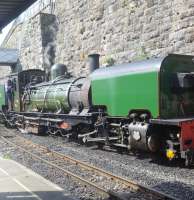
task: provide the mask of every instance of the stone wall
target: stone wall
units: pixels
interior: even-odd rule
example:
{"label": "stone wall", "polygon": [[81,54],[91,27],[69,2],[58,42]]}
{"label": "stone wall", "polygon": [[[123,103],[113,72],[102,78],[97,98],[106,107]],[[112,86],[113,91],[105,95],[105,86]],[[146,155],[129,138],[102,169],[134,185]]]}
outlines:
{"label": "stone wall", "polygon": [[43,69],[48,69],[48,67],[54,63],[55,55],[55,47],[54,50],[52,46],[56,47],[55,46],[54,39],[55,31],[58,29],[55,26],[56,16],[50,14],[44,13],[40,13],[29,20],[19,24],[12,29],[8,37],[3,43],[2,47],[7,48],[15,48],[19,49],[20,59],[20,63],[24,69],[36,68]]}
{"label": "stone wall", "polygon": [[6,66],[0,65],[0,73],[1,71],[0,76],[0,84],[2,84],[4,80],[3,78],[11,73],[11,67],[10,66]]}
{"label": "stone wall", "polygon": [[20,62],[23,68],[23,69],[27,69],[35,67],[35,66],[38,67],[42,65],[42,61],[41,57],[42,51],[41,30],[40,21],[40,15],[37,15],[28,21],[24,23],[21,23],[14,27],[13,27],[9,36],[3,44],[2,47],[7,48],[15,48],[19,49],[20,58]]}
{"label": "stone wall", "polygon": [[[58,62],[67,64],[69,71],[73,74],[77,76],[88,74],[88,67],[86,62],[88,54],[95,53],[101,53],[101,65],[128,62],[135,60],[140,60],[155,56],[161,56],[168,53],[175,53],[194,54],[194,4],[193,0],[104,0],[73,0],[56,0],[54,17],[49,18],[45,17],[43,21],[40,19],[41,14],[22,24],[17,26],[5,44],[4,42],[4,47],[14,47],[19,46],[21,54],[21,62],[24,68],[38,66],[41,68],[47,68],[54,62]],[[18,45],[18,36],[21,42]],[[43,40],[47,40],[46,44]],[[41,26],[45,23],[47,25]]]}

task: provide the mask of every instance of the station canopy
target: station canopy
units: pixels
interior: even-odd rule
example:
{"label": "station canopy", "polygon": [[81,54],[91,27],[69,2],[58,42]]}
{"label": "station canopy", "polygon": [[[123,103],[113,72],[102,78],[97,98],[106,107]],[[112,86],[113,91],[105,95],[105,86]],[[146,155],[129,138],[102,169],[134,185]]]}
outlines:
{"label": "station canopy", "polygon": [[37,0],[0,0],[0,31],[14,19],[17,17],[30,6]]}
{"label": "station canopy", "polygon": [[0,67],[1,65],[6,66],[10,65],[10,66],[14,65],[18,62],[19,54],[17,49],[12,49],[0,48]]}

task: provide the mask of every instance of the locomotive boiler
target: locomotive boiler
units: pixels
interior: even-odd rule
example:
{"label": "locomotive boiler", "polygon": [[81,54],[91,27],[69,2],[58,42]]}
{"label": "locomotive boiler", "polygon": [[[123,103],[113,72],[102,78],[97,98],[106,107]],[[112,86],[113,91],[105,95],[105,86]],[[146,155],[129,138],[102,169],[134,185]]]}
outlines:
{"label": "locomotive boiler", "polygon": [[32,85],[24,91],[23,99],[23,103],[25,107],[24,110],[30,112],[39,112],[44,113],[46,112],[58,114],[66,114],[70,112],[73,113],[78,114],[85,109],[89,109],[89,103],[90,99],[89,94],[90,84],[85,77],[80,77],[78,78],[72,77],[68,74],[66,70],[66,66],[61,64],[57,64],[52,67],[51,72],[51,77],[52,77],[51,81],[47,82],[39,83],[41,84]]}
{"label": "locomotive boiler", "polygon": [[[65,65],[59,64],[54,65],[51,70],[51,81],[45,81],[44,72],[35,70],[19,72],[14,78],[10,76],[14,86],[14,110],[3,112],[9,119],[19,127],[37,134],[43,132],[54,134],[59,134],[79,140],[85,143],[96,143],[101,147],[108,144],[112,147],[122,149],[145,151],[154,153],[161,152],[170,160],[177,158],[184,158],[186,165],[192,165],[194,156],[194,57],[192,56],[170,54],[162,58],[154,58],[144,61],[122,64],[110,67],[105,67],[99,68],[99,55],[95,54],[90,56],[90,66],[91,72],[88,77],[74,77],[69,74]],[[7,105],[2,105],[3,109]]]}

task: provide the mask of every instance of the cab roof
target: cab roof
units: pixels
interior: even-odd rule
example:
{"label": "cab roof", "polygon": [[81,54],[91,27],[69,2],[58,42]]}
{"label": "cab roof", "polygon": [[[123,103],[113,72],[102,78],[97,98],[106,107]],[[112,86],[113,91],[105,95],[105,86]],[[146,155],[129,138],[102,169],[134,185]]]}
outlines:
{"label": "cab roof", "polygon": [[162,67],[164,66],[164,62],[167,62],[172,59],[178,59],[176,60],[183,59],[193,59],[194,57],[194,56],[183,55],[175,54],[170,54],[168,55],[163,57],[157,58],[152,58],[142,61],[133,62],[122,64],[115,65],[110,67],[102,67],[96,70],[91,74],[91,78],[94,79],[98,79],[111,77],[120,76],[127,74],[134,74],[152,72],[159,72]]}

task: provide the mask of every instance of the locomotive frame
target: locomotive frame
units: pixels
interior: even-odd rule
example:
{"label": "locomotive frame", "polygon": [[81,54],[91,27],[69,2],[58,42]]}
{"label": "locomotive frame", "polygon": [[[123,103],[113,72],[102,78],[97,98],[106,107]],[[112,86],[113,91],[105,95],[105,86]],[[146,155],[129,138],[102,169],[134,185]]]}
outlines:
{"label": "locomotive frame", "polygon": [[[90,62],[91,74],[88,79],[83,77],[75,78],[68,74],[64,65],[55,65],[51,70],[52,81],[43,82],[46,80],[45,72],[40,70],[28,70],[9,76],[13,84],[13,90],[14,100],[10,108],[6,105],[2,105],[2,116],[6,123],[36,134],[43,132],[54,134],[58,134],[80,140],[85,143],[94,142],[100,146],[109,145],[113,147],[152,152],[162,152],[170,160],[177,158],[185,159],[185,166],[193,165],[194,157],[194,98],[192,98],[194,93],[194,71],[193,56],[178,55],[172,54],[160,59],[154,59],[141,62],[99,69],[99,55],[90,55]],[[149,89],[149,85],[153,91],[144,91],[143,88]],[[124,91],[126,83],[130,90]],[[141,89],[141,91],[135,91],[135,87]],[[170,104],[172,110],[167,110]],[[144,82],[149,81],[148,87]],[[187,98],[188,94],[191,95],[191,99]],[[139,85],[135,84],[137,80]],[[57,108],[60,103],[60,109]],[[141,80],[142,76],[144,81]]]}

